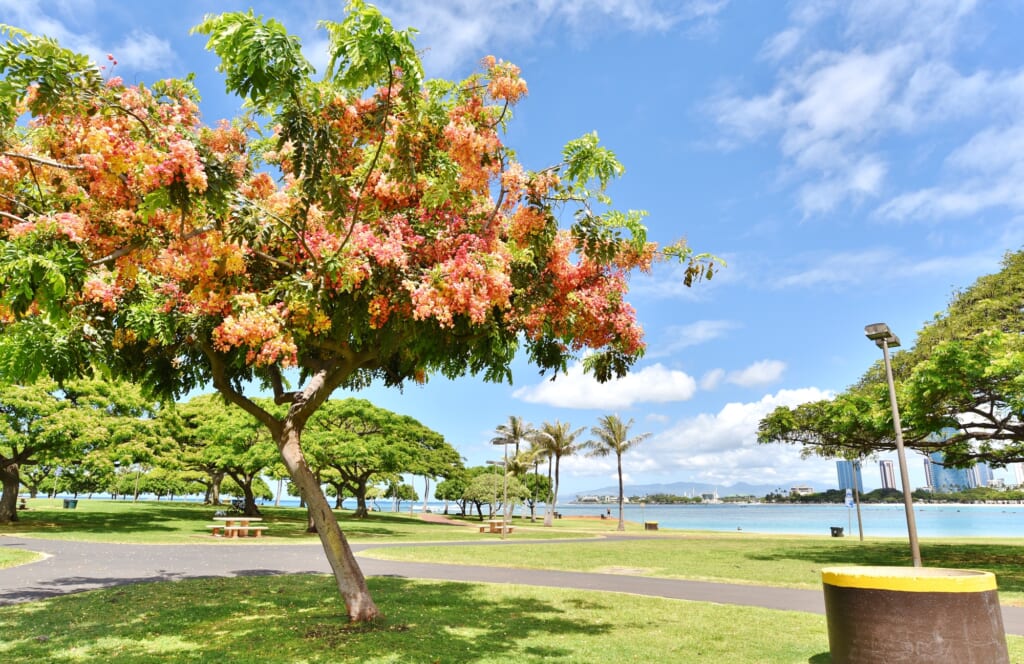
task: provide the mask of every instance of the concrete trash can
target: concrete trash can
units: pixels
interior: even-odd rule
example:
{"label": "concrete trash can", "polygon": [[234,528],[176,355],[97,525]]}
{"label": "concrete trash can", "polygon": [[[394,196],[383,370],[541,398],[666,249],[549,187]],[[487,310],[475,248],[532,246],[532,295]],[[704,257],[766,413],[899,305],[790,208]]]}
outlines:
{"label": "concrete trash can", "polygon": [[78,499],[63,499],[63,509],[75,509],[77,506]]}
{"label": "concrete trash can", "polygon": [[900,567],[849,567],[822,568],[830,653],[834,664],[863,664],[883,662],[890,664],[1010,664],[995,577],[990,572],[956,569]]}

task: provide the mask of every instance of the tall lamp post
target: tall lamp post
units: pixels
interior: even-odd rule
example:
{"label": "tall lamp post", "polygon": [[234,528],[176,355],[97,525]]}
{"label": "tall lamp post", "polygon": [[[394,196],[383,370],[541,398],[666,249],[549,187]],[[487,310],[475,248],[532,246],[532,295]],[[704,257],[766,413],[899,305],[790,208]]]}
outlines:
{"label": "tall lamp post", "polygon": [[506,538],[505,537],[509,522],[508,497],[508,441],[501,439],[492,444],[503,446],[503,499],[502,532],[502,539]]}
{"label": "tall lamp post", "polygon": [[909,478],[908,473],[900,420],[890,359],[889,348],[899,347],[900,343],[899,338],[893,334],[886,323],[877,323],[865,326],[865,333],[867,338],[875,342],[878,347],[882,349],[889,392],[894,428],[897,453],[902,485],[909,539],[914,567],[922,567],[922,562],[920,553]]}
{"label": "tall lamp post", "polygon": [[[495,467],[496,470],[499,466],[503,469],[504,485],[504,493],[503,512],[505,511],[507,504],[507,460],[504,461],[500,460],[488,460],[487,464]],[[506,527],[507,523],[503,515],[501,536],[504,541],[506,534]]]}

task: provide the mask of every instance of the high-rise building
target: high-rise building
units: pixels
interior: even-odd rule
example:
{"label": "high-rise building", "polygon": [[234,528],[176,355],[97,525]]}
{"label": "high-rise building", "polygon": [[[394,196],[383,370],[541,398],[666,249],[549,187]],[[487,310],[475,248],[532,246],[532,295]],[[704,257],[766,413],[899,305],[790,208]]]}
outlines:
{"label": "high-rise building", "polygon": [[1010,466],[1012,469],[1014,475],[1015,481],[1017,485],[1024,485],[1024,463],[1015,463]]}
{"label": "high-rise building", "polygon": [[990,466],[985,462],[978,462],[975,467],[977,471],[979,484],[980,487],[989,487],[994,479],[994,474]]}
{"label": "high-rise building", "polygon": [[977,485],[976,477],[971,477],[976,473],[969,472],[975,469],[950,468],[943,465],[944,457],[943,452],[934,452],[929,455],[932,476],[931,489],[939,493],[948,493],[957,492]]}
{"label": "high-rise building", "polygon": [[894,466],[892,460],[881,460],[879,464],[881,479],[881,489],[897,489],[894,473]]}
{"label": "high-rise building", "polygon": [[925,458],[923,461],[925,474],[926,486],[929,491],[934,491],[934,480],[932,472],[932,463],[930,458]]}
{"label": "high-rise building", "polygon": [[858,493],[863,493],[863,483],[860,463],[846,460],[839,460],[836,462],[839,488],[841,490],[857,488]]}

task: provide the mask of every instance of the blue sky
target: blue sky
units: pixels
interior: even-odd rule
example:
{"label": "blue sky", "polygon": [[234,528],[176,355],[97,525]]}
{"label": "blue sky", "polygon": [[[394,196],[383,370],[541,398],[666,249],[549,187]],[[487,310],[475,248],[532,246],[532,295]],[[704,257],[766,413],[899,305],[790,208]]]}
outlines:
{"label": "blue sky", "polygon": [[[725,487],[740,481],[786,486],[801,481],[823,486],[837,482],[833,461],[800,458],[795,448],[756,445],[756,422],[775,407],[829,396],[853,383],[881,353],[863,335],[864,324],[886,321],[908,346],[921,326],[946,307],[952,292],[997,269],[1003,253],[1021,248],[1024,233],[1024,52],[1019,47],[1024,8],[1020,1],[893,0],[780,2],[613,0],[393,0],[377,3],[398,27],[415,26],[428,75],[461,79],[488,53],[520,65],[531,92],[518,108],[508,142],[531,169],[554,164],[565,141],[595,130],[626,166],[626,176],[610,191],[617,207],[648,210],[651,239],[669,243],[684,236],[695,249],[721,255],[729,266],[711,281],[686,289],[671,265],[632,278],[630,298],[647,333],[649,351],[628,379],[598,386],[575,370],[551,383],[524,362],[516,363],[513,386],[438,379],[403,392],[372,389],[362,395],[387,408],[412,415],[445,435],[473,465],[501,456],[489,443],[495,427],[516,414],[535,424],[558,419],[587,429],[608,412],[635,419],[634,431],[653,435],[624,459],[629,483],[707,482]],[[223,94],[223,82],[203,37],[188,32],[206,13],[249,9],[278,19],[301,38],[308,58],[323,70],[325,37],[316,20],[342,18],[342,2],[144,2],[0,0],[0,21],[50,36],[103,62],[108,52],[118,58],[117,73],[130,83],[195,73],[207,123],[236,114],[239,103]],[[614,483],[614,460],[582,457],[563,462],[563,496]],[[922,456],[909,454],[912,484],[923,485]],[[878,487],[877,464],[865,465],[866,489]]]}

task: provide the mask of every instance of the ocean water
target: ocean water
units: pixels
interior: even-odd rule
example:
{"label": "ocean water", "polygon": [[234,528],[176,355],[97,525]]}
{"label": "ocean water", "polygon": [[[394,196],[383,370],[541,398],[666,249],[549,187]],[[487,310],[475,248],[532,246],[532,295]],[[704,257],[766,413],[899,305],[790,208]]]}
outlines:
{"label": "ocean water", "polygon": [[[843,505],[737,504],[671,505],[654,505],[626,504],[624,517],[632,522],[657,521],[660,529],[723,531],[743,531],[780,534],[829,534],[832,527],[842,527],[847,536],[858,534],[856,510]],[[921,538],[961,537],[1024,537],[1024,505],[915,504],[914,511],[918,533]],[[900,504],[862,505],[861,513],[865,537],[907,537],[907,529],[904,505]],[[557,511],[567,516],[597,516],[611,512],[610,518],[617,519],[617,505],[593,505],[559,504]],[[417,513],[423,510],[422,500],[412,504],[405,500],[399,511]],[[393,501],[379,500],[369,506],[387,512],[393,511]],[[437,501],[429,501],[426,508],[435,513],[443,513],[444,503]],[[280,501],[281,506],[298,507],[298,499],[288,497]],[[199,497],[177,497],[176,501],[198,502]],[[344,509],[355,509],[355,500],[346,500],[343,504]],[[514,514],[529,516],[529,511],[519,508]],[[537,518],[543,517],[544,505],[538,505]],[[457,512],[457,507],[451,502],[448,511]],[[274,501],[261,501],[260,505],[272,505]]]}
{"label": "ocean water", "polygon": [[[742,531],[783,534],[829,534],[834,526],[842,527],[846,535],[857,535],[857,510],[841,505],[736,504],[694,505],[648,505],[630,504],[625,506],[625,518],[634,522],[657,521],[660,528],[721,531]],[[951,505],[915,504],[914,512],[918,535],[923,537],[1024,537],[1024,505]],[[893,505],[861,505],[861,515],[865,536],[886,537],[907,537],[905,506],[901,503]],[[617,506],[565,505],[558,508],[565,515],[598,515],[611,507],[612,518],[617,518]]]}

